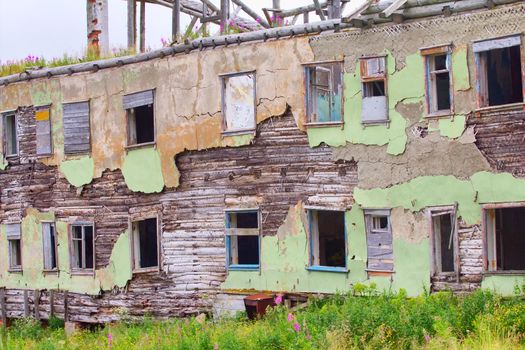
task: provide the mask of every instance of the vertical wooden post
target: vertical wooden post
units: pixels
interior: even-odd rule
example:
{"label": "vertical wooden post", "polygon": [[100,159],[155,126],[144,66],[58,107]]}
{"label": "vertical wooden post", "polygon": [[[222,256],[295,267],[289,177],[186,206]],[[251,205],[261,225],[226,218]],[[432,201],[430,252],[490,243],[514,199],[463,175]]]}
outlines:
{"label": "vertical wooden post", "polygon": [[128,17],[127,22],[127,32],[128,50],[135,52],[136,48],[136,0],[127,0],[127,12]]}
{"label": "vertical wooden post", "polygon": [[7,318],[6,305],[5,294],[5,290],[4,288],[0,288],[0,306],[1,316],[2,326],[5,327],[7,326]]}
{"label": "vertical wooden post", "polygon": [[39,308],[40,300],[40,290],[34,290],[34,310],[35,318],[36,320],[40,320]]}
{"label": "vertical wooden post", "polygon": [[304,12],[303,17],[303,22],[306,23],[304,24],[309,23],[309,12]]}
{"label": "vertical wooden post", "polygon": [[145,25],[146,19],[146,13],[145,15],[146,9],[146,5],[145,0],[141,0],[140,5],[140,52],[142,53],[146,51],[146,42],[145,38],[146,24]]}
{"label": "vertical wooden post", "polygon": [[227,33],[228,29],[228,23],[230,15],[230,1],[228,0],[221,0],[221,12],[220,10],[221,16],[220,24],[221,30],[221,34]]}
{"label": "vertical wooden post", "polygon": [[106,55],[109,51],[109,43],[108,20],[108,0],[87,0],[87,22],[88,44],[88,49],[89,49],[98,56],[101,53]]}
{"label": "vertical wooden post", "polygon": [[174,0],[173,2],[172,15],[172,41],[177,42],[179,41],[180,37],[180,0]]}
{"label": "vertical wooden post", "polygon": [[332,19],[336,19],[341,17],[341,0],[329,0],[328,2],[328,6],[329,18]]}
{"label": "vertical wooden post", "polygon": [[50,317],[53,317],[54,315],[54,290],[50,290],[49,294],[50,312]]}
{"label": "vertical wooden post", "polygon": [[273,9],[278,9],[282,8],[280,6],[280,0],[273,0]]}
{"label": "vertical wooden post", "polygon": [[29,317],[29,305],[28,294],[28,290],[24,290],[23,294],[24,296],[24,315],[25,317]]}
{"label": "vertical wooden post", "polygon": [[64,291],[63,296],[64,294],[64,322],[68,322],[69,320],[68,300],[68,291]]}

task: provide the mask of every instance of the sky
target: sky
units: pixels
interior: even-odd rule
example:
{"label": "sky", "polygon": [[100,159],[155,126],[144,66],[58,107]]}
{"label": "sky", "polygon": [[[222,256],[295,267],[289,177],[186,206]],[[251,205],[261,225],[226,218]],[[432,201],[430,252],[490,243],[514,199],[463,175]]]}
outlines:
{"label": "sky", "polygon": [[[87,44],[86,7],[86,0],[0,0],[0,63],[12,60],[22,59],[30,55],[48,58],[62,57],[65,53],[71,55],[82,55]],[[146,4],[146,46],[154,49],[162,46],[161,39],[171,37],[171,13],[170,9],[158,5]],[[123,0],[108,0],[109,6],[109,36],[111,48],[125,48],[127,44],[127,2]],[[261,7],[272,7],[272,0],[244,0],[252,9],[257,10],[262,15]],[[286,9],[312,3],[312,0],[281,0],[281,7]],[[183,28],[189,21],[189,16],[182,14]],[[220,0],[211,0],[218,5]]]}

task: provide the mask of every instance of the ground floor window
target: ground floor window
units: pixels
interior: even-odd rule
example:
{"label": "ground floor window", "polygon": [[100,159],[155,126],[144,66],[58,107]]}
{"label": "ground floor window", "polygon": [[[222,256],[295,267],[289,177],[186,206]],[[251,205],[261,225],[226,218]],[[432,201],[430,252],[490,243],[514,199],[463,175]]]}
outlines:
{"label": "ground floor window", "polygon": [[392,231],[390,219],[390,209],[370,209],[365,211],[365,216],[367,240],[367,270],[370,272],[389,272],[393,271],[394,264]]}
{"label": "ground floor window", "polygon": [[439,208],[429,210],[432,227],[433,268],[435,273],[454,273],[457,269],[456,263],[457,249],[457,237],[455,208]]}
{"label": "ground floor window", "polygon": [[137,270],[151,268],[155,268],[159,266],[158,226],[157,223],[157,218],[148,218],[141,220],[133,221],[132,224],[133,259],[134,263],[134,270]]}
{"label": "ground floor window", "polygon": [[333,267],[346,268],[346,249],[345,228],[344,211],[322,210],[309,210],[308,215],[310,223],[310,265],[314,267],[318,266],[323,267]]}
{"label": "ground floor window", "polygon": [[486,225],[486,246],[489,271],[510,271],[514,270],[521,271],[525,271],[525,207],[503,207],[505,208],[485,209]]}
{"label": "ground floor window", "polygon": [[8,246],[9,267],[9,271],[22,271],[22,258],[21,251],[22,253],[21,230],[21,224],[7,224],[6,226]]}
{"label": "ground floor window", "polygon": [[72,269],[77,271],[88,270],[94,270],[94,228],[93,224],[73,224],[71,227],[71,257]]}
{"label": "ground floor window", "polygon": [[226,241],[228,265],[230,269],[258,269],[260,262],[260,216],[258,210],[236,210],[234,211],[227,211],[225,215],[226,233]]}

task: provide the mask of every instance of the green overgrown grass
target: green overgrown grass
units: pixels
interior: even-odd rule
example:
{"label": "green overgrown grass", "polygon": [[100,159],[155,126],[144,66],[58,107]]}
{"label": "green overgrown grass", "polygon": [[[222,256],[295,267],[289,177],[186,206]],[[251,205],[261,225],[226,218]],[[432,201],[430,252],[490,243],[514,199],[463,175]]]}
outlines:
{"label": "green overgrown grass", "polygon": [[231,349],[392,349],[525,349],[525,302],[519,294],[512,298],[504,299],[488,291],[479,290],[467,296],[455,296],[447,292],[425,295],[415,298],[407,298],[404,292],[378,294],[374,288],[357,286],[351,294],[311,300],[308,307],[298,311],[291,311],[282,306],[271,309],[263,319],[251,321],[241,314],[233,318],[201,321],[195,318],[157,321],[147,317],[139,322],[126,318],[117,324],[108,325],[104,328],[80,331],[67,338],[57,319],[49,323],[49,327],[43,328],[35,321],[30,319],[18,320],[2,335],[1,349],[110,349],[114,350],[149,349]]}

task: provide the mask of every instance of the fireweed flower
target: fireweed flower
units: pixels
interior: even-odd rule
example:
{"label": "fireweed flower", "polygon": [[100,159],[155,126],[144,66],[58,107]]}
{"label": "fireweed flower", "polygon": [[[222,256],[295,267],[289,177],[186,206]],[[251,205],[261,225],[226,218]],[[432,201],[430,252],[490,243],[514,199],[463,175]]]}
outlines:
{"label": "fireweed flower", "polygon": [[292,322],[294,318],[294,317],[292,313],[289,313],[287,318],[288,322]]}
{"label": "fireweed flower", "polygon": [[293,326],[293,328],[296,332],[300,332],[301,330],[301,325],[299,323],[295,322]]}
{"label": "fireweed flower", "polygon": [[218,343],[215,343],[214,346],[214,350],[219,350],[219,346]]}
{"label": "fireweed flower", "polygon": [[276,305],[280,305],[282,302],[283,297],[281,296],[283,295],[279,294],[275,297],[274,303],[275,302]]}
{"label": "fireweed flower", "polygon": [[112,340],[113,340],[111,332],[110,334],[109,332],[107,337],[108,343],[108,350],[111,350],[112,348]]}

